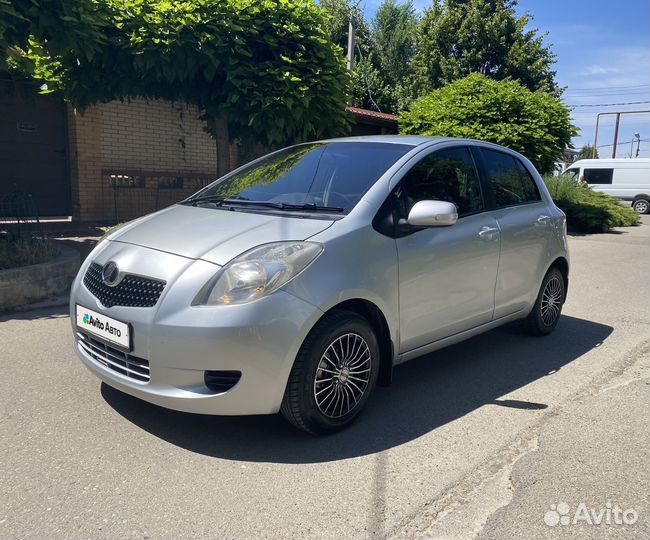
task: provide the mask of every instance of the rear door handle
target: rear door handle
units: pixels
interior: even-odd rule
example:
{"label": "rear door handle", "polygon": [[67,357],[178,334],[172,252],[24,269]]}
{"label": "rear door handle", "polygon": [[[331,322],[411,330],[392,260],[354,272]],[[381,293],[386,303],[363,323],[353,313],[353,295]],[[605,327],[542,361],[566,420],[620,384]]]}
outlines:
{"label": "rear door handle", "polygon": [[551,218],[550,216],[544,215],[540,215],[537,219],[537,223],[541,225],[546,225],[550,222]]}
{"label": "rear door handle", "polygon": [[494,238],[499,235],[499,230],[500,229],[488,226],[483,226],[477,235],[482,239],[486,241],[490,241]]}

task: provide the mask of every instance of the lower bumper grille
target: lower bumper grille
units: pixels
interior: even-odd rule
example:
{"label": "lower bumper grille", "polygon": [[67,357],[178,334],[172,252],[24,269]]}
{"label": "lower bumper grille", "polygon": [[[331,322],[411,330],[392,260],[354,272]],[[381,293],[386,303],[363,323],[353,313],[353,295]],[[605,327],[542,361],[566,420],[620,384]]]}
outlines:
{"label": "lower bumper grille", "polygon": [[78,344],[87,354],[100,364],[128,378],[143,382],[148,382],[150,378],[149,362],[147,360],[137,357],[105,344],[84,334],[77,332]]}
{"label": "lower bumper grille", "polygon": [[204,375],[204,382],[209,389],[216,393],[221,393],[226,392],[235,386],[239,381],[241,377],[241,371],[206,371]]}

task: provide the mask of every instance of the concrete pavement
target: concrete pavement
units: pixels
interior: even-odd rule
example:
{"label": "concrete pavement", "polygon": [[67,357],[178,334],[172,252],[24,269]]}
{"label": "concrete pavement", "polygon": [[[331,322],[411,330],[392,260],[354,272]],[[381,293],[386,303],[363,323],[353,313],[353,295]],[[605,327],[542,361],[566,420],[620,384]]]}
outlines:
{"label": "concrete pavement", "polygon": [[[376,389],[362,417],[351,429],[327,438],[313,438],[292,429],[277,417],[224,418],[186,415],[151,406],[101,385],[73,356],[68,315],[61,307],[0,317],[0,360],[5,372],[0,385],[0,537],[133,538],[291,538],[468,537],[513,538],[604,537],[648,538],[648,506],[647,459],[640,451],[647,448],[647,348],[650,313],[648,274],[650,253],[648,217],[641,226],[612,234],[571,238],[572,270],[569,298],[556,333],[536,340],[519,334],[516,325],[497,330],[396,368],[394,385]],[[637,510],[638,521],[624,530],[617,527],[546,525],[544,517],[554,504],[599,506],[609,501]]]}

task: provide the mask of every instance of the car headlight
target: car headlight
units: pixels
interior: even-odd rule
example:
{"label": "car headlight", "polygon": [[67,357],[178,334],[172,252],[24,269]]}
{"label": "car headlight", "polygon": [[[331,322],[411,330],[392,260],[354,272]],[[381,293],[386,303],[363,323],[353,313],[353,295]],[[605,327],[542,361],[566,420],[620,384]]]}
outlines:
{"label": "car headlight", "polygon": [[314,261],[323,251],[323,245],[315,242],[290,241],[271,243],[259,246],[241,254],[227,264],[209,281],[195,300],[194,305],[223,305],[247,303],[274,292],[295,277]]}

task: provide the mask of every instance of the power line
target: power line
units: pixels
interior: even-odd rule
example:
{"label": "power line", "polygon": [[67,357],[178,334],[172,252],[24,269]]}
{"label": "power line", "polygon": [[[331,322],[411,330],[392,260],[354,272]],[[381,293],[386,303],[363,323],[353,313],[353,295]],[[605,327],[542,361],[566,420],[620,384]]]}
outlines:
{"label": "power line", "polygon": [[568,92],[564,94],[565,97],[576,98],[601,97],[599,96],[620,96],[643,95],[648,95],[650,92],[650,90],[637,90],[635,91],[614,91],[586,93],[568,93]]}
{"label": "power line", "polygon": [[621,103],[617,103],[595,104],[585,104],[569,105],[570,108],[589,107],[599,107],[620,106],[631,105],[646,104],[650,103],[650,99],[645,101],[625,102]]}
{"label": "power line", "polygon": [[579,91],[602,90],[626,89],[640,88],[649,87],[650,85],[646,84],[639,85],[618,86],[598,87],[576,88],[566,90],[569,92],[572,91]]}
{"label": "power line", "polygon": [[[619,142],[618,141],[617,146],[627,144],[629,144],[633,142],[647,142],[650,140],[648,139],[638,139],[634,139],[629,141]],[[603,145],[598,145],[597,148],[611,147],[615,145],[613,144],[607,144]]]}

